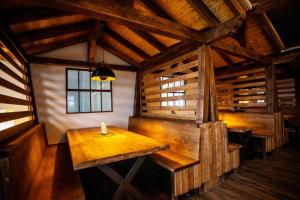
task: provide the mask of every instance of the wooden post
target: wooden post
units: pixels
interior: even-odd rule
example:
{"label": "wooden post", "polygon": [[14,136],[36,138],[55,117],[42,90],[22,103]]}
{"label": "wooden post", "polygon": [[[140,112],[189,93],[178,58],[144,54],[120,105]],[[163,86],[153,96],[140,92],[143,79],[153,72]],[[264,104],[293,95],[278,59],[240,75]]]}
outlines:
{"label": "wooden post", "polygon": [[277,100],[276,83],[276,76],[275,71],[274,64],[273,64],[266,67],[266,77],[267,101],[267,112],[271,114],[277,112]]}
{"label": "wooden post", "polygon": [[212,48],[208,47],[208,58],[209,60],[208,65],[210,72],[210,78],[209,87],[210,93],[209,91],[210,98],[210,100],[209,105],[210,103],[209,121],[218,121],[219,119],[217,105],[217,99],[216,82],[214,73],[214,69],[212,55],[211,49]]}
{"label": "wooden post", "polygon": [[135,117],[139,117],[140,116],[141,100],[141,74],[139,70],[136,74],[135,92],[134,103],[134,115]]}
{"label": "wooden post", "polygon": [[211,62],[211,59],[209,59],[209,47],[206,45],[202,45],[202,46],[198,48],[198,93],[197,114],[197,123],[204,123],[208,122],[209,117],[209,86],[210,78],[209,74],[210,74],[209,66],[209,62]]}

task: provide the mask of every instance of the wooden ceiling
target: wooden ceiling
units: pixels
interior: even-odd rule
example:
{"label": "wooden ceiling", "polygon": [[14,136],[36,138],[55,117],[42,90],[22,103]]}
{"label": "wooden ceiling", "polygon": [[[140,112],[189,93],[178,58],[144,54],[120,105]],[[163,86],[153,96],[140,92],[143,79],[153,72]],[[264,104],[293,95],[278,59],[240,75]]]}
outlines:
{"label": "wooden ceiling", "polygon": [[[92,0],[88,1],[80,0],[44,0],[38,1],[32,0],[28,1],[14,0],[2,0],[0,4],[1,20],[8,25],[29,56],[31,56],[81,42],[88,42],[88,59],[90,63],[94,62],[96,48],[97,44],[134,66],[144,68],[160,64],[173,56],[179,55],[189,51],[201,44],[218,40],[223,45],[229,44],[247,48],[263,55],[273,54],[277,47],[268,36],[263,24],[258,23],[257,17],[248,17],[245,23],[246,13],[253,7],[248,0],[118,0]],[[227,51],[215,47],[213,53],[215,67],[229,66],[245,60]]]}

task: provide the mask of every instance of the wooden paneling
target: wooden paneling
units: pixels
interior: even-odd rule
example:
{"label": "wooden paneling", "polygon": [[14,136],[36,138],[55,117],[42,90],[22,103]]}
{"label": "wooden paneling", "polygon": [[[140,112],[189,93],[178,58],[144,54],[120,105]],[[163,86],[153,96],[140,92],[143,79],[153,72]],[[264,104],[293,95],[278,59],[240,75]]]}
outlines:
{"label": "wooden paneling", "polygon": [[[288,78],[284,79],[280,79],[276,81],[277,95],[278,101],[278,105],[279,111],[280,111],[284,113],[295,113],[296,111],[296,88],[295,79],[293,78]],[[279,75],[278,79],[280,77]]]}
{"label": "wooden paneling", "polygon": [[266,93],[267,89],[266,84],[266,75],[265,68],[261,67],[257,68],[240,70],[233,72],[229,73],[228,71],[217,75],[216,77],[217,81],[216,84],[218,96],[218,109],[222,111],[223,110],[236,110],[250,112],[267,112],[267,98]]}

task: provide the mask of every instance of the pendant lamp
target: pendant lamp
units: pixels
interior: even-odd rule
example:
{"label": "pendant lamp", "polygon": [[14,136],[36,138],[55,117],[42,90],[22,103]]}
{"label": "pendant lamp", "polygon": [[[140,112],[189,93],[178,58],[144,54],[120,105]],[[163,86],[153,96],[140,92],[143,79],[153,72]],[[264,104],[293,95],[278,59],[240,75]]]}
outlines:
{"label": "pendant lamp", "polygon": [[103,56],[103,62],[98,64],[95,70],[93,70],[91,76],[91,80],[98,81],[111,81],[116,80],[116,77],[114,73],[111,68],[106,65],[104,61],[104,50],[102,50]]}

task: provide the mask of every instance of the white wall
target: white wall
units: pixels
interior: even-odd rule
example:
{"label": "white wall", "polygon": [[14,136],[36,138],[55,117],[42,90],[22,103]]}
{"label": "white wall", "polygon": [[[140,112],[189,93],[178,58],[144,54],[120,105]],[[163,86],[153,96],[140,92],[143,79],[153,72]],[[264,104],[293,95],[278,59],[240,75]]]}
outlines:
{"label": "white wall", "polygon": [[[135,82],[135,73],[131,72],[115,71],[117,80],[113,82],[113,112],[105,113],[66,114],[66,85],[65,81],[66,77],[65,72],[66,67],[60,66],[36,64],[31,64],[31,70],[34,90],[39,120],[41,122],[45,122],[46,126],[48,142],[50,144],[65,142],[65,138],[66,130],[78,128],[99,126],[102,121],[106,122],[107,125],[113,125],[128,129],[128,117],[133,114]],[[86,60],[86,58],[82,56],[87,55],[86,50],[86,44],[83,43],[40,55],[40,56],[78,60]],[[127,63],[105,51],[105,62],[112,64],[127,64]],[[100,57],[98,52],[96,61],[102,60],[101,50],[97,49],[100,53]]]}

